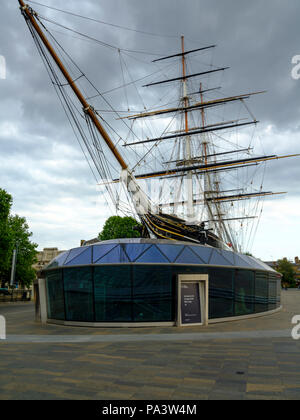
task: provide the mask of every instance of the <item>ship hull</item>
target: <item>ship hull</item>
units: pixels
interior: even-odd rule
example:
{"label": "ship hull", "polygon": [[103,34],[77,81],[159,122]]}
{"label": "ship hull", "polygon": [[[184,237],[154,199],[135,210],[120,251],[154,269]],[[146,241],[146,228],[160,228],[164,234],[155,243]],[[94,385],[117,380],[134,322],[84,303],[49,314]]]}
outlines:
{"label": "ship hull", "polygon": [[159,239],[165,239],[177,241],[186,241],[198,244],[207,245],[223,249],[228,249],[228,247],[214,234],[200,225],[189,225],[183,220],[176,217],[160,213],[159,215],[154,215],[150,213],[142,217],[143,223],[151,233]]}

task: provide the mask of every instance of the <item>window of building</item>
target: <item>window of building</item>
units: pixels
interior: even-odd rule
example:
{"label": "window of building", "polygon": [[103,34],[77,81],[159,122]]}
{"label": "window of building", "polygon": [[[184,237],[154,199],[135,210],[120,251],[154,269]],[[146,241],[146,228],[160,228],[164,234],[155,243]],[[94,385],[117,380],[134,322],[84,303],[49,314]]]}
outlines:
{"label": "window of building", "polygon": [[234,270],[228,269],[209,268],[209,318],[214,319],[234,316]]}
{"label": "window of building", "polygon": [[67,321],[92,322],[94,321],[94,313],[93,290],[92,267],[82,267],[78,268],[66,268],[63,273],[64,283],[65,298],[66,318]]}
{"label": "window of building", "polygon": [[254,304],[255,306],[255,313],[258,313],[268,311],[268,273],[264,272],[256,272],[255,279],[255,300]]}
{"label": "window of building", "polygon": [[64,296],[62,276],[62,270],[54,270],[52,271],[48,271],[46,277],[46,284],[48,304],[48,318],[50,319],[65,320]]}
{"label": "window of building", "polygon": [[174,320],[174,313],[173,309],[174,297],[172,281],[172,274],[171,267],[167,266],[133,266],[133,318],[134,322],[149,322],[170,321]]}
{"label": "window of building", "polygon": [[95,267],[94,272],[94,284],[95,306],[95,316],[96,322],[132,322],[132,301],[131,278],[131,267],[126,265],[121,265],[119,266],[103,266]]}
{"label": "window of building", "polygon": [[235,316],[248,315],[254,312],[254,272],[246,270],[236,270],[235,279],[235,292],[234,296],[235,306]]}

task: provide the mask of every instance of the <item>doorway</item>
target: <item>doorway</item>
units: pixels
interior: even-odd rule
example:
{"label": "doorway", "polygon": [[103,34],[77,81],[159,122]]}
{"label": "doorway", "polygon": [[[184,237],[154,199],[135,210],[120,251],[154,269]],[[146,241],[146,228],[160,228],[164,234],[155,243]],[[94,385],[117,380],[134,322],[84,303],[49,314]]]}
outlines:
{"label": "doorway", "polygon": [[177,306],[177,326],[195,326],[208,325],[208,275],[201,275],[193,274],[191,275],[178,275],[178,290],[177,297],[178,295]]}

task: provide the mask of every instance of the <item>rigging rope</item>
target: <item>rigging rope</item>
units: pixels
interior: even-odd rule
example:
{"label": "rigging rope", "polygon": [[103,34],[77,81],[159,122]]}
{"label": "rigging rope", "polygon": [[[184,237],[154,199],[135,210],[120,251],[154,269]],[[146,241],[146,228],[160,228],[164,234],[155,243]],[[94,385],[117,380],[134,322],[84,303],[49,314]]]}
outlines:
{"label": "rigging rope", "polygon": [[[83,142],[98,173],[101,179],[113,180],[112,172],[115,168],[106,156],[99,134],[96,130],[89,116],[78,109],[72,100],[67,91],[69,84],[62,83],[49,56],[35,32],[30,21],[26,20],[35,43],[45,65],[51,81],[59,98],[65,112],[94,177],[97,182],[97,177],[91,167],[90,162],[82,146]],[[74,76],[74,81],[84,78],[97,93],[97,96],[101,98],[119,118],[119,111],[116,111],[113,107],[104,97],[104,93],[100,93],[94,85],[76,64],[54,37],[51,33],[39,19],[39,21],[43,26],[47,32],[75,67],[80,74]],[[123,87],[127,85],[134,85],[140,100],[145,108],[145,104],[136,86],[136,82],[132,79],[125,61],[121,55],[121,51],[131,51],[129,50],[122,50],[111,45],[87,36],[86,37],[105,46],[118,50],[123,78]],[[135,156],[139,161],[133,167],[133,171],[150,156],[152,160],[148,161],[147,165],[157,164],[158,160],[158,156],[163,160],[164,149],[162,150],[157,147],[158,141],[145,153],[141,156],[134,150]],[[105,186],[111,201],[119,211],[126,212],[131,212],[132,203],[129,199],[129,207],[127,202],[122,202],[120,194],[115,192],[116,189],[114,184],[107,182]],[[216,231],[222,232],[221,236],[235,245],[237,233],[229,229],[230,223],[223,222],[216,226]],[[214,209],[217,214],[218,219],[221,221],[223,210],[227,213],[229,205],[221,203],[220,204],[214,203],[208,210],[212,218]],[[206,173],[204,182],[207,182],[208,190],[212,190],[219,182],[220,176],[215,172],[210,178]],[[240,234],[244,236],[249,229],[250,222],[240,223]],[[123,119],[122,122],[133,136],[138,139],[137,135],[133,130],[133,124],[129,126]],[[180,146],[183,142],[175,141],[171,156],[177,149],[180,157]],[[196,154],[196,147],[198,144],[198,139],[191,141],[192,155]],[[176,113],[165,129],[161,136],[166,132],[174,121],[178,114]],[[73,30],[44,17],[43,20],[53,23],[66,29],[72,31]],[[131,80],[130,84],[125,84],[125,80],[124,67],[128,74]],[[117,134],[116,130],[98,114],[110,130]],[[242,214],[246,214],[245,211],[246,206],[239,200],[237,208],[244,206]],[[252,224],[248,241],[248,245],[253,235],[254,224]],[[80,118],[84,119],[87,128],[84,129],[80,121]],[[254,210],[258,210],[260,200],[258,199]],[[129,109],[129,101],[125,87],[126,100]],[[118,140],[116,146],[123,140],[118,134]],[[254,233],[256,233],[261,216],[260,216]],[[215,136],[220,138],[230,144],[227,140],[215,134]],[[86,36],[79,32],[73,31],[81,36]],[[254,175],[259,171],[257,166]],[[195,124],[197,118],[192,117]],[[246,108],[252,117],[252,115],[247,107]],[[81,138],[82,142],[79,139],[78,132]],[[87,130],[89,135],[87,135],[85,130]]]}
{"label": "rigging rope", "polygon": [[60,9],[43,4],[32,0],[28,0],[28,2],[34,4],[53,10],[66,14],[81,18],[87,20],[106,25],[121,29],[152,36],[167,38],[174,38],[178,39],[180,37],[177,35],[165,35],[154,33],[139,30],[131,28],[102,21],[94,18],[88,17],[72,12]]}
{"label": "rigging rope", "polygon": [[[60,81],[58,76],[40,40],[36,35],[29,21],[27,21],[28,26],[43,62],[49,75],[51,81],[58,95],[60,101],[66,114],[70,124],[75,134],[76,138],[85,157],[87,161],[92,173],[97,183],[99,182],[92,168],[79,139],[76,131],[73,125],[75,125],[81,138],[83,141],[95,166],[95,167],[101,178],[103,178],[104,173],[103,172],[103,168],[99,167],[99,163],[97,160],[94,152],[91,148],[89,142],[79,121],[74,112],[74,105],[71,99],[65,91],[63,85]],[[114,202],[114,197],[110,194],[112,202]],[[104,196],[108,206],[110,205],[105,196]],[[80,112],[79,111],[75,109],[76,112]]]}
{"label": "rigging rope", "polygon": [[75,30],[67,26],[54,21],[53,20],[43,16],[39,15],[39,18],[43,20],[59,27],[76,34],[82,36],[82,37],[94,42],[105,47],[116,50],[119,50],[132,53],[150,55],[155,56],[159,56],[162,54],[144,51],[134,50],[122,48],[112,45],[98,39],[85,34]]}

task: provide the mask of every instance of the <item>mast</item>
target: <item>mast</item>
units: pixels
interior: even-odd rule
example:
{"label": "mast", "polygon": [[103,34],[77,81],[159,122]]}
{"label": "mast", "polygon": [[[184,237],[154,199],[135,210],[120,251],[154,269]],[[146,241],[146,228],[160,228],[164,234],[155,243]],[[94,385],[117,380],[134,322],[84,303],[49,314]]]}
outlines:
{"label": "mast", "polygon": [[[207,145],[206,141],[203,142],[204,152],[204,163],[207,164]],[[205,116],[204,109],[202,106],[201,111],[202,125],[202,129],[204,129],[205,125]],[[202,105],[204,101],[203,96],[202,85],[202,81],[200,84],[200,93],[201,103]]]}
{"label": "mast", "polygon": [[[223,231],[228,243],[231,243],[234,249],[236,246],[236,244],[233,244],[232,236],[229,232],[225,225],[224,220],[221,214],[221,210],[217,202],[213,202],[216,211],[216,215],[218,222],[215,226],[215,228],[219,235],[222,235],[222,231]],[[210,206],[210,202],[207,198],[207,191],[212,190],[212,184],[210,176],[216,177],[218,175],[215,173],[210,174],[211,173],[207,172],[204,177],[204,202],[208,212],[209,217],[213,220],[214,218],[213,212]],[[204,160],[204,164],[207,165],[208,163],[208,143],[207,138],[205,133],[204,135],[204,139],[202,143],[203,149]],[[201,111],[202,125],[203,130],[205,130],[205,109],[202,105]],[[200,95],[201,103],[203,106],[204,100],[202,87],[202,83],[200,83]],[[219,190],[219,182],[215,182],[215,187],[218,194]]]}
{"label": "mast", "polygon": [[[186,68],[185,56],[184,43],[184,36],[181,36],[182,60],[182,73],[183,77],[182,81],[183,85],[183,96],[184,108],[189,107],[189,102],[187,92]],[[193,178],[192,171],[189,171],[187,175],[187,201],[188,205],[187,208],[188,210],[187,215],[188,219],[192,218],[194,214],[193,208]],[[191,139],[188,134],[189,130],[188,119],[188,113],[187,109],[185,109],[184,117],[185,129],[186,136],[185,139],[185,160],[189,162],[191,161]]]}
{"label": "mast", "polygon": [[116,148],[113,142],[108,134],[105,129],[100,122],[92,106],[87,102],[82,93],[77,86],[71,77],[69,73],[60,59],[52,46],[38,24],[35,18],[35,12],[22,0],[18,0],[24,17],[30,21],[38,35],[50,54],[57,65],[61,71],[67,82],[82,105],[84,111],[91,119],[99,133],[102,137],[117,160],[123,170],[127,170],[128,166]]}
{"label": "mast", "polygon": [[84,113],[89,116],[96,129],[107,145],[121,167],[121,173],[120,180],[125,186],[131,198],[136,212],[142,221],[144,220],[144,215],[151,211],[157,211],[147,196],[138,185],[134,176],[129,169],[128,165],[118,151],[115,145],[105,129],[98,119],[96,112],[93,107],[89,104],[62,62],[37,22],[37,13],[33,10],[22,0],[18,0],[22,14],[26,20],[29,20],[32,26],[38,35],[40,39],[48,51],[74,93],[82,105]]}
{"label": "mast", "polygon": [[[202,162],[204,157],[204,164],[207,165],[208,161],[208,159],[207,154],[208,156],[207,147],[207,140],[205,132],[205,112],[203,106],[204,101],[202,89],[202,81],[200,84],[200,95],[201,103],[202,107],[200,108],[202,125],[203,134],[202,149],[202,157],[203,155]],[[210,180],[210,175],[209,173],[205,173],[203,182],[204,184],[204,194],[203,198],[204,200],[204,204],[207,210],[207,214],[209,218],[213,218],[213,214],[209,203],[206,199],[206,191],[212,190],[212,186]],[[216,228],[219,232],[220,235],[220,226],[218,225],[217,224]]]}

